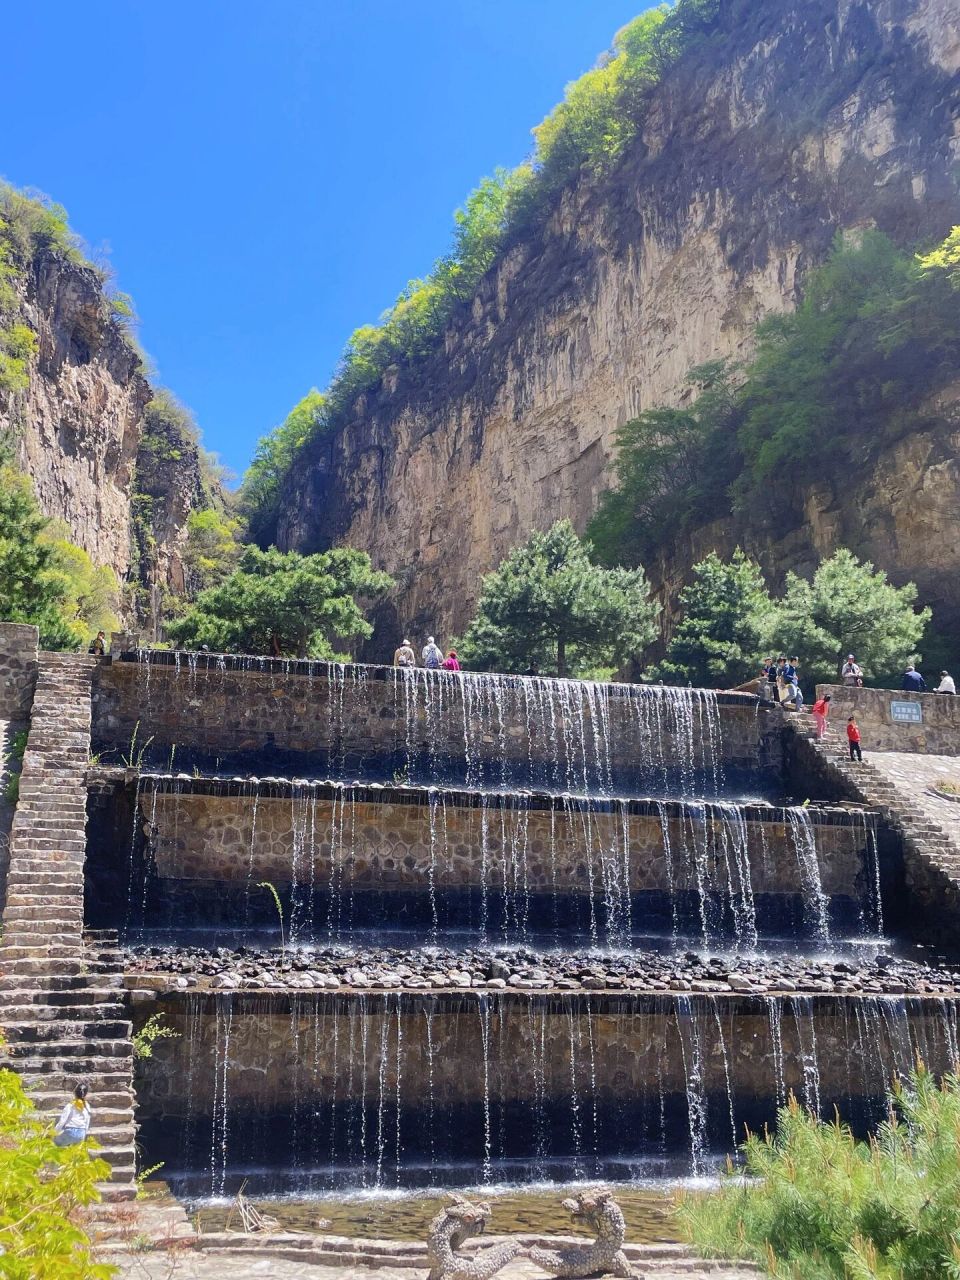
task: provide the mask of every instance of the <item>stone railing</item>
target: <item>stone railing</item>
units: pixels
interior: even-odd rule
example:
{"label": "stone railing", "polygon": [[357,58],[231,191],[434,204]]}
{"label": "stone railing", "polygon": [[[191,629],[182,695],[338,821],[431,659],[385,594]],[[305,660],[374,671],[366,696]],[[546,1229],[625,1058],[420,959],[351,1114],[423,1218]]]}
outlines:
{"label": "stone railing", "polygon": [[817,696],[832,695],[830,722],[842,735],[847,718],[856,715],[861,732],[864,750],[910,752],[950,755],[960,755],[960,696],[931,693],[918,694],[896,690],[860,688],[832,685],[817,685]]}

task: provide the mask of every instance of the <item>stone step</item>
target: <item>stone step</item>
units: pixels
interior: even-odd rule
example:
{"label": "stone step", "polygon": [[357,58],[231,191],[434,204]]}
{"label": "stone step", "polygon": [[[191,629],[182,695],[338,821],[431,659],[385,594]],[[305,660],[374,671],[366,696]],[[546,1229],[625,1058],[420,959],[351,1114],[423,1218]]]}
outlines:
{"label": "stone step", "polygon": [[56,921],[73,924],[76,920],[82,924],[83,914],[82,902],[74,904],[67,899],[67,895],[56,895],[42,902],[8,902],[3,914],[4,926],[9,928],[12,923],[41,922],[49,923]]}
{"label": "stone step", "polygon": [[[98,1116],[103,1114],[134,1115],[134,1095],[132,1090],[97,1087],[95,1095],[91,1084],[90,1101]],[[54,1090],[37,1087],[30,1087],[30,1094],[37,1109],[46,1114],[59,1112],[76,1083],[75,1079],[66,1087]],[[44,1085],[48,1085],[50,1080],[49,1076],[40,1076],[39,1081]]]}
{"label": "stone step", "polygon": [[[26,948],[18,947],[19,955],[8,955],[4,946],[0,946],[0,970],[18,982],[26,976],[31,975],[39,979],[49,974],[51,967],[51,957],[35,948]],[[58,973],[78,975],[82,972],[78,949],[65,956],[54,957]]]}
{"label": "stone step", "polygon": [[2,1026],[10,1046],[24,1045],[57,1044],[66,1048],[75,1043],[84,1050],[90,1044],[128,1040],[132,1034],[132,1022],[120,1019],[88,1021],[64,1019],[44,1020],[27,1020],[10,1018],[5,1011],[2,1015]]}
{"label": "stone step", "polygon": [[[11,1041],[7,1050],[9,1057],[18,1062],[39,1062],[48,1059],[64,1062],[75,1059],[85,1059],[91,1062],[116,1063],[133,1056],[133,1046],[129,1039],[92,1038],[74,1039],[57,1037],[51,1040]],[[99,1068],[90,1066],[91,1071]]]}
{"label": "stone step", "polygon": [[8,1003],[5,998],[0,1015],[0,1023],[6,1030],[11,1024],[32,1022],[38,1025],[65,1021],[75,1025],[86,1019],[94,1019],[98,1022],[124,1021],[125,1008],[120,1002],[54,1006],[46,1003]]}
{"label": "stone step", "polygon": [[[112,1088],[122,1087],[131,1080],[130,1066],[124,1067],[124,1062],[129,1061],[132,1054],[132,1045],[123,1046],[128,1050],[127,1059],[101,1052],[84,1054],[56,1053],[43,1054],[37,1051],[38,1047],[30,1046],[32,1052],[28,1054],[7,1055],[12,1066],[21,1074],[64,1076],[81,1077],[92,1086],[91,1076],[98,1075],[105,1078]],[[100,1050],[112,1042],[105,1042],[104,1046],[98,1045],[93,1047]]]}

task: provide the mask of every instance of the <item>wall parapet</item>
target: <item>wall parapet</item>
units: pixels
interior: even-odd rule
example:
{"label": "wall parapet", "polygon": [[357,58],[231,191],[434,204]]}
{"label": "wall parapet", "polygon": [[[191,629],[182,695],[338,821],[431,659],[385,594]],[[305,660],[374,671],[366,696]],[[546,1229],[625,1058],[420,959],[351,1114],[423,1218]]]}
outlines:
{"label": "wall parapet", "polygon": [[33,624],[0,623],[0,718],[15,722],[24,722],[29,718],[37,679],[39,638],[38,628]]}
{"label": "wall parapet", "polygon": [[831,695],[831,720],[841,733],[849,716],[856,715],[864,750],[951,755],[960,755],[960,698],[954,695],[931,693],[915,693],[898,690],[849,687],[840,685],[817,685],[817,696]]}

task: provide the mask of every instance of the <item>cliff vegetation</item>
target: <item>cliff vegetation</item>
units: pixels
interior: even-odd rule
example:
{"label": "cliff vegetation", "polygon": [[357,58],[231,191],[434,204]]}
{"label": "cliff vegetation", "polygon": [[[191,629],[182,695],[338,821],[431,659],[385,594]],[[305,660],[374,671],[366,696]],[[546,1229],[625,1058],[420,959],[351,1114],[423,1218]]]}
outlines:
{"label": "cliff vegetation", "polygon": [[58,542],[123,582],[122,598],[101,616],[116,621],[116,610],[157,632],[162,613],[188,585],[182,557],[190,514],[225,503],[217,461],[201,447],[199,433],[189,413],[167,392],[150,384],[148,361],[136,337],[137,318],[131,298],[115,288],[108,268],[93,261],[79,237],[71,231],[65,210],[43,195],[0,183],[0,417],[8,459],[29,475],[42,512],[58,520]]}
{"label": "cliff vegetation", "polygon": [[718,361],[692,370],[687,379],[697,398],[686,408],[658,407],[630,420],[617,432],[616,487],[604,495],[589,531],[601,562],[609,564],[643,564],[666,542],[730,509],[744,517],[775,509],[795,487],[823,472],[856,474],[880,450],[898,438],[930,424],[930,394],[954,381],[960,369],[960,230],[924,257],[898,250],[881,232],[869,231],[855,245],[838,242],[829,260],[809,274],[802,302],[792,314],[770,315],[756,330],[755,355],[747,362]]}

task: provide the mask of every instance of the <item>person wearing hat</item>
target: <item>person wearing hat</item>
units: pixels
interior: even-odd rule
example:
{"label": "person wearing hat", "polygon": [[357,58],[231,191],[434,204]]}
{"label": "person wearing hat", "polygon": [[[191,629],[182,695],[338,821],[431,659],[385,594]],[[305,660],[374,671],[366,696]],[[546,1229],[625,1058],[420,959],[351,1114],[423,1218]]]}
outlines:
{"label": "person wearing hat", "polygon": [[863,672],[861,668],[857,663],[853,654],[848,654],[847,659],[842,668],[841,677],[843,685],[850,687],[863,687]]}
{"label": "person wearing hat", "polygon": [[416,665],[415,655],[408,639],[404,638],[399,648],[395,651],[394,660],[394,665],[398,667],[412,667]]}

